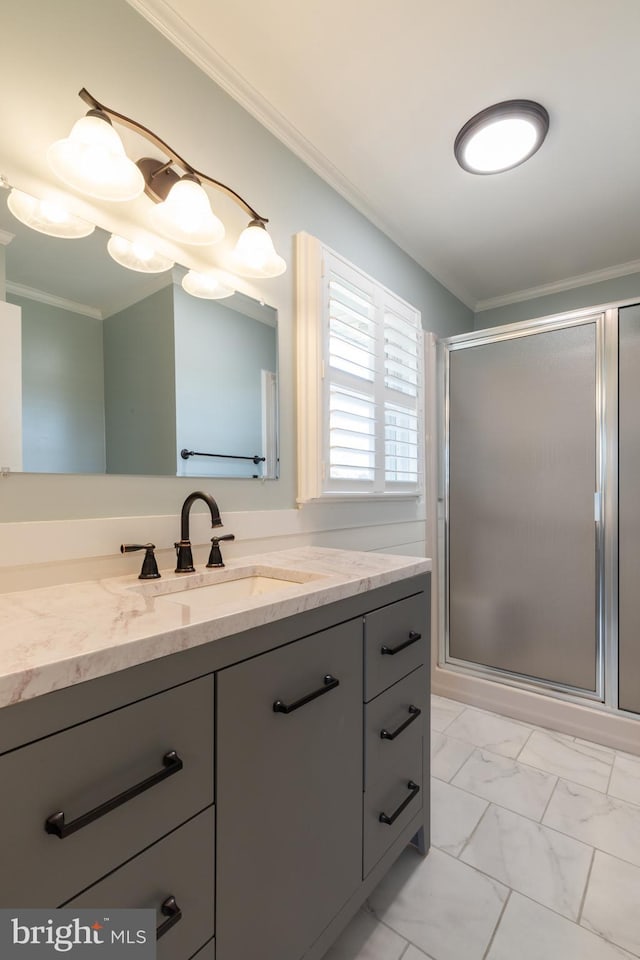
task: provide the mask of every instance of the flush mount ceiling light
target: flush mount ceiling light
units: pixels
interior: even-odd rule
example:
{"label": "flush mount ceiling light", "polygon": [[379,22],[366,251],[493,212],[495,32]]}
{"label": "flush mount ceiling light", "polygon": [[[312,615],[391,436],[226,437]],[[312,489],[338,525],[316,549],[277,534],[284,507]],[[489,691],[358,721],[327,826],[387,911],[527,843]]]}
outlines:
{"label": "flush mount ceiling light", "polygon": [[[232,256],[235,270],[243,276],[267,278],[279,275],[286,269],[285,261],[277,255],[266,229],[267,218],[262,216],[229,186],[197,170],[153,132],[136,121],[101,104],[84,87],[78,95],[91,108],[86,116],[75,124],[69,138],[55,143],[49,148],[48,157],[52,169],[65,183],[90,196],[108,200],[135,199],[143,190],[156,205],[152,217],[157,231],[181,243],[203,245],[216,243],[224,237],[224,226],[212,210],[203,182],[226,194],[250,216],[249,226],[241,235]],[[122,142],[111,122],[119,123],[140,135],[169,159],[163,160],[145,157],[134,163],[126,156]],[[251,231],[263,234],[258,243],[247,243],[246,236]]]}
{"label": "flush mount ceiling light", "polygon": [[94,231],[95,227],[92,223],[70,214],[64,205],[57,200],[40,200],[13,187],[7,199],[7,205],[11,213],[23,224],[41,233],[54,237],[71,239],[89,236]]}
{"label": "flush mount ceiling light", "polygon": [[526,161],[537,151],[545,139],[549,126],[549,115],[545,108],[536,102],[525,100],[511,100],[495,104],[479,112],[466,123],[457,135],[454,146],[454,154],[461,167],[471,173],[485,175],[506,171]]}
{"label": "flush mount ceiling light", "polygon": [[191,295],[199,298],[208,299],[223,299],[232,295],[237,291],[221,275],[213,271],[205,272],[199,272],[191,270],[183,277],[182,286],[185,291]]}
{"label": "flush mount ceiling light", "polygon": [[174,267],[173,261],[159,254],[146,242],[132,242],[120,236],[112,235],[108,242],[107,247],[108,252],[113,259],[122,266],[140,273],[161,273]]}

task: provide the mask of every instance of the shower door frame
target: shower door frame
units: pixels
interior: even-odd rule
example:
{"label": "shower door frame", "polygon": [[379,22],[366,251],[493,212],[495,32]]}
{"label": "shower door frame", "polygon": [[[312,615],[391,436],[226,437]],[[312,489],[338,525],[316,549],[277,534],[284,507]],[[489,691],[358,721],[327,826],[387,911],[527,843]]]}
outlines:
{"label": "shower door frame", "polygon": [[[444,547],[439,580],[439,607],[440,613],[438,662],[441,668],[580,703],[618,709],[617,678],[618,655],[617,642],[617,570],[618,548],[617,505],[618,461],[617,454],[618,408],[618,308],[628,303],[621,302],[478,331],[440,340],[438,346],[441,452],[438,474],[440,516],[439,533]],[[450,655],[449,614],[450,507],[449,418],[450,357],[452,351],[588,324],[595,324],[595,474],[594,478],[595,584],[596,681],[594,691],[512,672],[455,658]],[[629,304],[639,303],[635,297]]]}

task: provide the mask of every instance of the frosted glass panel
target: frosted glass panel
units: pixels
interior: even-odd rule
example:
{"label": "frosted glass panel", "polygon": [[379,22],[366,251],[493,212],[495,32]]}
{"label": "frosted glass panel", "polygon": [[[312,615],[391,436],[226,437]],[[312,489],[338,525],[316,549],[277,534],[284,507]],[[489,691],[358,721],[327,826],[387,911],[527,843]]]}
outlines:
{"label": "frosted glass panel", "polygon": [[449,648],[451,657],[591,691],[595,690],[597,645],[594,498],[596,474],[596,325],[591,323],[450,351]]}
{"label": "frosted glass panel", "polygon": [[640,595],[639,582],[640,560],[640,500],[639,496],[640,458],[640,307],[634,306],[619,311],[620,352],[619,375],[619,655],[619,707],[640,714]]}

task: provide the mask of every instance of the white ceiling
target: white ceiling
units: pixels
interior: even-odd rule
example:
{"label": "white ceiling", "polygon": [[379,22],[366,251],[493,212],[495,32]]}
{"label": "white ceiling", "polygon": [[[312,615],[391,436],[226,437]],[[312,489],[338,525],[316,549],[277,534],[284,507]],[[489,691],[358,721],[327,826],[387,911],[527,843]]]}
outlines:
{"label": "white ceiling", "polygon": [[[615,275],[640,269],[640,113],[639,0],[451,0],[447,4],[426,0],[128,0],[300,156],[469,306],[586,274]],[[486,177],[473,176],[458,168],[452,152],[456,132],[469,117],[492,103],[511,98],[535,99],[547,107],[551,122],[547,142],[529,162],[507,173]]]}

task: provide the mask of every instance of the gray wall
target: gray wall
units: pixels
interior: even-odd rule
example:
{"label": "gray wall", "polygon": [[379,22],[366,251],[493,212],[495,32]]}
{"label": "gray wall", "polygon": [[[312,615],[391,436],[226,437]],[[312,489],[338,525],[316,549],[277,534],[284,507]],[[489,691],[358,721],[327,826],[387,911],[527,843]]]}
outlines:
{"label": "gray wall", "polygon": [[640,302],[640,273],[634,274],[586,285],[557,293],[476,313],[474,319],[474,329],[478,330],[494,326],[535,319],[581,308],[594,306],[614,301],[635,298]]}
{"label": "gray wall", "polygon": [[23,441],[23,467],[25,471],[42,472],[102,473],[105,468],[103,363],[101,321],[29,299],[9,295],[6,299],[22,308]]}
{"label": "gray wall", "polygon": [[106,453],[107,471],[114,474],[173,475],[176,471],[176,450],[173,288],[171,283],[165,288],[122,311],[105,319],[103,326],[105,374]]}
{"label": "gray wall", "polygon": [[[269,228],[279,252],[289,263],[285,276],[255,286],[265,300],[278,306],[281,416],[281,479],[263,484],[239,484],[232,480],[215,480],[215,493],[226,510],[279,509],[294,508],[296,495],[294,279],[293,237],[301,230],[316,236],[421,310],[425,328],[446,336],[473,329],[473,313],[330,187],[154,29],[123,0],[100,3],[66,0],[46,4],[39,0],[11,0],[3,24],[4,49],[0,64],[0,79],[13,96],[0,99],[4,169],[17,186],[35,189],[38,178],[48,176],[44,159],[49,143],[68,134],[71,125],[84,111],[76,92],[84,85],[100,100],[148,125],[197,166],[236,189],[270,219]],[[151,482],[119,477],[47,479],[47,499],[40,495],[39,478],[20,476],[4,487],[0,521],[122,515],[165,514],[175,511],[194,484],[188,478],[160,478]],[[232,233],[246,224],[235,209]],[[29,76],[29,83],[16,84],[16,77]],[[388,171],[390,177],[403,176],[400,169]]]}
{"label": "gray wall", "polygon": [[[262,415],[261,390],[261,369],[277,372],[277,344],[275,328],[225,306],[223,302],[193,298],[176,285],[175,291],[176,414],[177,448],[244,456],[262,453],[261,423]],[[229,461],[222,459],[193,458],[187,461],[179,459],[178,468],[184,475],[197,476],[209,475],[250,478],[261,470],[250,461]]]}

